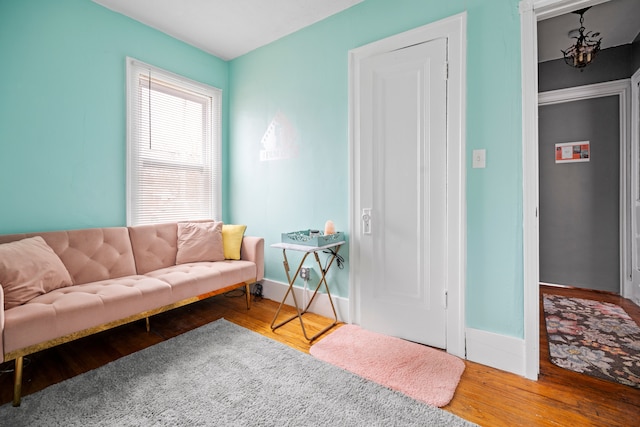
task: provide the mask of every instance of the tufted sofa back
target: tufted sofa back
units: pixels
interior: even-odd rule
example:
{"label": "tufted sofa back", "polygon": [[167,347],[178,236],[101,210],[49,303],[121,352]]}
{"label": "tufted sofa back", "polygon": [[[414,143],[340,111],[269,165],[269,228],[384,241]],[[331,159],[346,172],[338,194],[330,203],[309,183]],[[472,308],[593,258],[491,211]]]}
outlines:
{"label": "tufted sofa back", "polygon": [[143,225],[129,227],[129,233],[138,274],[145,274],[152,271],[175,265],[177,252],[177,231],[178,227],[177,223],[165,223],[161,224]]}
{"label": "tufted sofa back", "polygon": [[132,275],[136,274],[135,262],[127,227],[113,227],[109,228],[97,228],[76,230],[18,234],[0,236],[0,244],[35,236],[41,236],[60,258],[70,274],[74,284],[80,284]]}

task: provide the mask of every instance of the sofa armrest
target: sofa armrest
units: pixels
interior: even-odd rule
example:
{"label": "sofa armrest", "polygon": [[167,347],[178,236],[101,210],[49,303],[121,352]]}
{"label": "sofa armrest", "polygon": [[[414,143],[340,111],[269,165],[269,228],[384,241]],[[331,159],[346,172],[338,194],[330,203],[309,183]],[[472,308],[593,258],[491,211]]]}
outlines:
{"label": "sofa armrest", "polygon": [[0,284],[0,363],[4,362],[4,344],[3,340],[4,334],[5,316],[4,305],[4,295],[2,286]]}
{"label": "sofa armrest", "polygon": [[254,262],[257,267],[257,274],[256,281],[261,281],[264,277],[264,238],[252,236],[244,236],[241,247],[241,259]]}

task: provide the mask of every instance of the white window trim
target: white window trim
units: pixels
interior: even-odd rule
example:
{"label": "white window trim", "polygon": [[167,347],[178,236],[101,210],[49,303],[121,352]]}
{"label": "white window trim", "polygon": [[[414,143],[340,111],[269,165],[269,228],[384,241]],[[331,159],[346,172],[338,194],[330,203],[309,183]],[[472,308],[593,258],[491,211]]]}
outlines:
{"label": "white window trim", "polygon": [[134,141],[135,129],[132,122],[133,108],[132,103],[134,94],[132,93],[134,89],[131,84],[132,75],[138,67],[148,69],[152,75],[158,76],[167,81],[189,90],[211,96],[213,104],[211,114],[212,131],[211,150],[212,181],[211,185],[212,193],[211,219],[221,220],[222,214],[222,167],[221,160],[222,154],[221,150],[222,128],[221,116],[222,100],[222,90],[206,84],[198,82],[168,71],[143,62],[131,57],[126,57],[126,105],[127,109],[126,124],[127,128],[126,177],[126,217],[127,225],[135,225],[132,209],[134,195],[132,191],[133,185],[133,178],[132,145]]}

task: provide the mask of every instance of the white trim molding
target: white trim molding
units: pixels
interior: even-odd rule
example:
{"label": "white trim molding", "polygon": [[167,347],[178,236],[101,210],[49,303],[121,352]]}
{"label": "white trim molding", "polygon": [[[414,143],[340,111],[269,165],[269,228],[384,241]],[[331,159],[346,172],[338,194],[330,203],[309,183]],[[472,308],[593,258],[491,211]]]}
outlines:
{"label": "white trim molding", "polygon": [[[631,168],[631,180],[630,197],[629,201],[632,206],[632,212],[630,221],[632,221],[631,234],[631,238],[635,239],[638,232],[637,227],[638,227],[635,210],[640,191],[640,154],[640,92],[639,88],[640,82],[640,69],[635,72],[631,78],[630,134],[631,156],[632,161]],[[633,300],[636,304],[640,305],[640,287],[634,282],[633,275],[629,289],[625,291],[625,297]],[[639,248],[632,243],[632,260],[631,264],[632,276],[639,256],[638,253]],[[636,221],[635,225],[632,223]]]}
{"label": "white trim molding", "polygon": [[537,46],[537,22],[582,8],[605,2],[609,0],[522,0],[520,4],[521,26],[522,111],[523,177],[523,253],[524,301],[525,377],[537,380],[539,369],[539,234],[538,211],[539,194],[538,181],[538,63]]}
{"label": "white trim molding", "polygon": [[350,232],[349,257],[352,261],[350,271],[350,304],[352,319],[355,323],[359,322],[358,302],[360,298],[360,284],[357,259],[359,259],[360,199],[360,136],[358,127],[360,112],[358,88],[359,86],[360,62],[367,57],[440,38],[447,38],[448,71],[447,132],[448,137],[447,152],[448,163],[447,174],[447,209],[448,215],[447,238],[450,243],[447,254],[447,288],[449,305],[446,314],[446,328],[447,352],[465,358],[465,291],[466,269],[466,198],[465,175],[466,119],[466,38],[467,15],[462,13],[349,51],[349,150],[350,164],[349,171],[350,189],[349,200]]}
{"label": "white trim molding", "polygon": [[522,150],[523,180],[523,233],[524,337],[525,377],[532,379],[537,379],[539,367],[539,267],[538,176],[538,83],[537,60],[537,23],[532,1],[522,1],[521,9],[522,112],[523,116],[522,131],[523,146]]}
{"label": "white trim molding", "polygon": [[[263,286],[263,297],[280,303],[284,297],[288,288],[288,284],[282,282],[265,279],[261,282]],[[333,315],[328,295],[324,293],[318,293],[315,298],[309,309],[310,312],[332,319]],[[349,299],[342,297],[331,296],[340,322],[350,323],[349,306]],[[305,301],[309,301],[314,291],[296,286],[294,286],[292,291],[296,293],[296,298],[301,304]],[[294,307],[294,301],[290,294],[284,304]]]}
{"label": "white trim molding", "polygon": [[547,19],[574,11],[583,8],[589,7],[610,1],[611,0],[529,0],[525,3],[530,3],[535,11],[538,21]]}
{"label": "white trim molding", "polygon": [[471,361],[523,376],[525,373],[525,343],[523,339],[516,338],[471,328],[466,328],[467,352],[467,359]]}
{"label": "white trim molding", "polygon": [[571,102],[608,96],[619,96],[619,107],[620,127],[619,131],[620,167],[620,211],[619,215],[620,253],[620,282],[619,286],[620,294],[627,298],[631,298],[633,287],[631,279],[631,203],[630,182],[629,177],[632,169],[629,155],[631,151],[630,140],[630,123],[629,116],[631,83],[629,78],[620,80],[574,87],[539,93],[538,104],[540,106]]}
{"label": "white trim molding", "polygon": [[630,87],[630,79],[619,80],[580,86],[538,93],[538,105],[549,105],[607,96],[620,96],[622,100],[628,100]]}

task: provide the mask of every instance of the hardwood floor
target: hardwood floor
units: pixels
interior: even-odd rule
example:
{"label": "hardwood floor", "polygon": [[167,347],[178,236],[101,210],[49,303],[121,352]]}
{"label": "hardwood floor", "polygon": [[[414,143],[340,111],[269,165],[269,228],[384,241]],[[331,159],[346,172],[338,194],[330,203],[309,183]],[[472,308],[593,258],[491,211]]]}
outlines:
{"label": "hardwood floor", "polygon": [[[483,426],[640,426],[640,390],[564,370],[550,363],[543,320],[541,315],[541,364],[539,381],[531,381],[519,376],[467,361],[466,368],[452,402],[443,409]],[[310,345],[302,337],[298,323],[294,321],[273,332],[269,327],[277,306],[277,302],[266,300],[255,300],[251,310],[246,310],[243,297],[221,295],[156,316],[151,319],[151,332],[147,333],[143,321],[127,325],[32,355],[24,370],[23,396],[33,393],[50,385],[98,367],[124,356],[223,317],[228,320],[284,343],[303,352],[308,352]],[[586,293],[576,290],[542,287],[543,292],[598,299],[619,304],[640,324],[640,309],[628,301],[614,295]],[[4,364],[0,366],[0,403],[11,402],[13,374],[6,371],[12,366]],[[320,330],[328,320],[310,313],[304,316],[311,333]],[[289,307],[286,313],[293,313]]]}

